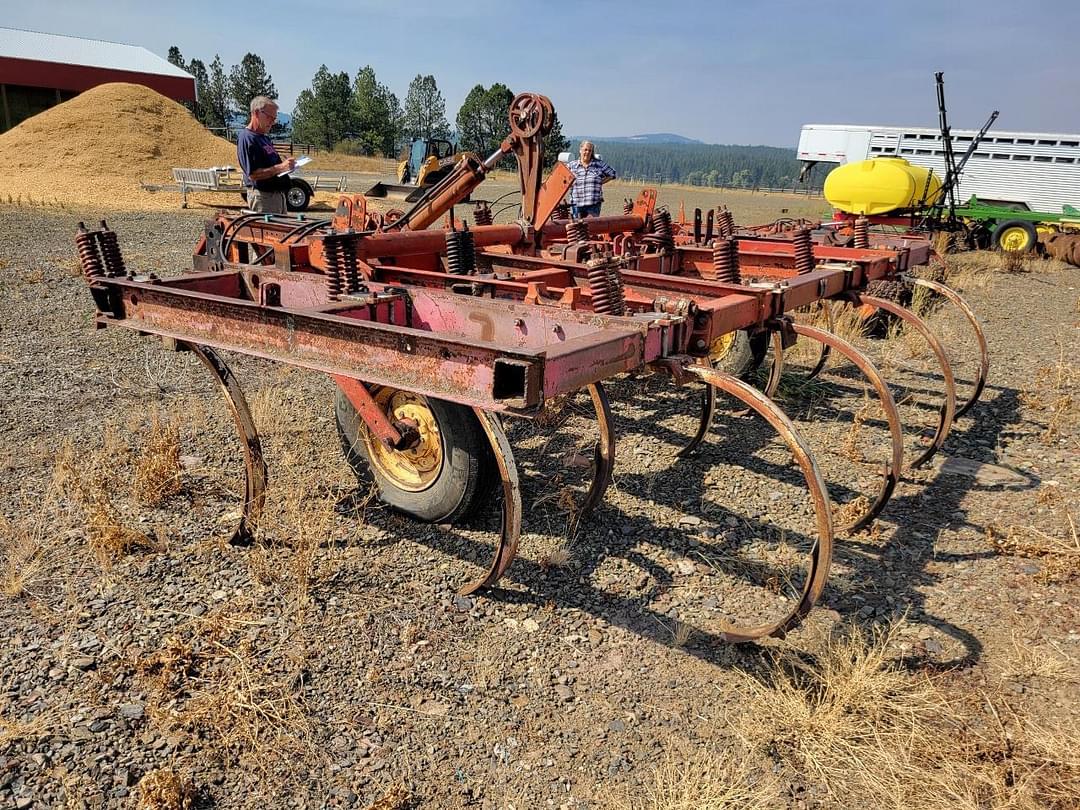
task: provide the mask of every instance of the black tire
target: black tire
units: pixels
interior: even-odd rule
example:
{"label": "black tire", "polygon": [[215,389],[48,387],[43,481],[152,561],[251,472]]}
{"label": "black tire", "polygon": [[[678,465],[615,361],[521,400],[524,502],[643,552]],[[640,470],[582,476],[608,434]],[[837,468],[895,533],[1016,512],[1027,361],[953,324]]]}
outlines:
{"label": "black tire", "polygon": [[1008,220],[999,223],[993,231],[992,242],[995,248],[999,250],[1008,250],[1025,253],[1035,250],[1038,243],[1038,235],[1036,227],[1033,223],[1021,220]]}
{"label": "black tire", "polygon": [[769,342],[768,333],[762,332],[752,335],[740,329],[732,334],[730,346],[719,356],[711,355],[712,364],[714,368],[747,381],[762,364],[767,353]]}
{"label": "black tire", "polygon": [[306,211],[313,195],[313,190],[309,184],[302,180],[297,178],[291,178],[289,188],[286,192],[286,206],[288,211]]}
{"label": "black tire", "polygon": [[442,463],[436,478],[425,488],[418,491],[402,488],[376,464],[371,462],[368,446],[364,438],[366,427],[350,401],[340,389],[335,396],[335,418],[345,457],[361,483],[376,482],[381,500],[393,508],[421,521],[433,523],[454,523],[466,517],[485,501],[495,482],[500,480],[495,459],[484,431],[472,410],[466,406],[428,397],[426,403],[437,424],[442,453]]}

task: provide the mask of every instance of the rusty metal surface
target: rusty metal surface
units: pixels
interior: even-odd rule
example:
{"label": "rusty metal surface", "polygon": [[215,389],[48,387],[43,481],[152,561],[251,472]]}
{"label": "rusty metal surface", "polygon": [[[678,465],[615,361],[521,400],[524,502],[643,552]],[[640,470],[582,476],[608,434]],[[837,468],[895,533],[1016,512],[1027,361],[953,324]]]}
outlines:
{"label": "rusty metal surface", "polygon": [[979,365],[977,375],[972,392],[963,403],[958,405],[955,415],[957,419],[964,415],[980,397],[987,381],[989,370],[989,359],[988,346],[982,326],[970,305],[954,290],[946,285],[926,279],[905,276],[905,280],[912,284],[925,287],[934,291],[941,295],[958,307],[971,326],[975,334],[979,351]]}
{"label": "rusty metal surface", "polygon": [[896,316],[912,326],[927,341],[937,360],[942,372],[945,390],[944,400],[939,411],[939,420],[934,436],[925,450],[905,465],[909,468],[915,469],[923,465],[938,452],[947,437],[955,418],[956,408],[955,382],[953,373],[944,348],[940,341],[925,322],[910,310],[890,301],[856,292],[849,292],[846,297],[856,305],[868,305],[879,308]]}
{"label": "rusty metal surface", "polygon": [[[544,397],[567,393],[617,373],[639,367],[644,361],[647,344],[660,349],[657,341],[646,343],[647,322],[592,316],[582,313],[419,290],[412,300],[421,329],[402,323],[381,323],[368,320],[368,304],[342,302],[334,313],[262,307],[251,301],[193,292],[156,283],[112,279],[99,282],[109,286],[112,310],[102,316],[102,322],[299,366],[496,410],[532,411],[541,405]],[[497,334],[520,332],[521,340],[498,342]],[[441,317],[440,331],[432,331],[431,322]],[[510,390],[499,381],[515,383]]]}
{"label": "rusty metal surface", "polygon": [[833,531],[829,500],[824,482],[810,450],[790,420],[771,400],[751,386],[732,376],[701,365],[694,365],[687,368],[689,372],[700,377],[704,382],[742,401],[766,420],[777,432],[790,449],[805,479],[814,507],[818,539],[812,549],[809,570],[799,598],[787,613],[778,619],[757,625],[742,626],[721,621],[721,637],[730,642],[739,643],[771,636],[782,637],[801,622],[810,611],[824,590],[832,557]]}
{"label": "rusty metal surface", "polygon": [[[702,394],[699,418],[699,424],[695,434],[685,446],[678,451],[677,456],[681,458],[691,455],[706,437],[714,420],[717,407],[716,387],[706,383]],[[707,367],[711,364],[707,357],[698,358],[699,363]]]}
{"label": "rusty metal surface", "polygon": [[614,421],[607,395],[601,383],[587,386],[599,429],[599,438],[594,448],[593,475],[588,491],[580,506],[580,513],[587,516],[602,499],[611,482],[614,468],[616,439],[614,431]]}
{"label": "rusty metal surface", "polygon": [[886,505],[898,482],[903,463],[903,441],[901,421],[894,399],[886,382],[870,359],[849,342],[830,332],[807,325],[795,323],[791,326],[797,335],[809,338],[836,350],[854,364],[867,378],[875,388],[890,430],[890,457],[884,464],[881,484],[874,499],[865,511],[855,516],[841,531],[855,533],[868,526]]}
{"label": "rusty metal surface", "polygon": [[235,544],[248,544],[253,539],[265,501],[265,491],[267,480],[267,467],[263,458],[258,433],[239,383],[229,368],[213,350],[203,345],[184,343],[183,347],[194,354],[213,376],[225,398],[236,427],[243,451],[245,466],[245,490],[240,520],[229,541]]}
{"label": "rusty metal surface", "polygon": [[479,408],[473,409],[489,441],[499,469],[503,494],[501,530],[488,571],[482,577],[461,587],[457,593],[467,595],[492,585],[506,572],[516,555],[521,529],[522,506],[519,480],[512,448],[497,418],[491,413]]}

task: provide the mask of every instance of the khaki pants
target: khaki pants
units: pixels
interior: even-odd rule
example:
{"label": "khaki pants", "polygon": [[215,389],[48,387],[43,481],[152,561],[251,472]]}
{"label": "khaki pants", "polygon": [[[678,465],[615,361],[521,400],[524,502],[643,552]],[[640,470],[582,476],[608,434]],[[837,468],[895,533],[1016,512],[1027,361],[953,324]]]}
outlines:
{"label": "khaki pants", "polygon": [[264,213],[272,213],[283,214],[287,211],[286,206],[285,191],[272,192],[249,188],[247,194],[248,208],[253,211]]}

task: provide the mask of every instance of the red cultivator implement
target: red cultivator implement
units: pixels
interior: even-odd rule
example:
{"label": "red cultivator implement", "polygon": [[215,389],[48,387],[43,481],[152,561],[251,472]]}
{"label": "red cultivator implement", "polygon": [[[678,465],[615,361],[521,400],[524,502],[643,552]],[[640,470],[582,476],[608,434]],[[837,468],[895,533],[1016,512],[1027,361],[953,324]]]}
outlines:
{"label": "red cultivator implement", "polygon": [[[900,418],[888,386],[874,364],[849,341],[793,318],[794,312],[834,299],[886,310],[921,333],[934,349],[945,385],[934,437],[908,464],[921,466],[941,447],[957,414],[971,406],[979,391],[958,410],[949,359],[926,322],[901,305],[866,293],[867,284],[881,280],[931,285],[962,309],[982,339],[971,309],[949,289],[905,275],[930,257],[929,245],[919,240],[854,248],[812,244],[805,229],[793,236],[737,233],[731,220],[674,224],[648,189],[622,215],[572,221],[553,218],[571,180],[563,166],[541,183],[542,139],[551,124],[552,106],[542,95],[522,94],[510,108],[511,135],[487,161],[469,154],[411,210],[390,218],[368,210],[364,197],[344,198],[329,221],[250,214],[210,221],[195,251],[193,271],[169,280],[127,272],[114,232],[80,230],[77,241],[84,272],[98,310],[98,326],[124,326],[194,352],[221,383],[243,442],[247,473],[246,496],[236,540],[249,539],[263,506],[266,471],[255,426],[236,381],[216,352],[219,348],[330,374],[338,384],[337,418],[350,460],[368,467],[385,501],[423,521],[456,523],[485,498],[485,478],[502,484],[502,525],[487,572],[461,589],[464,594],[495,584],[515,557],[522,524],[521,489],[506,418],[538,419],[553,402],[586,391],[598,432],[578,513],[584,516],[602,501],[614,470],[615,424],[605,385],[624,373],[649,371],[706,387],[697,429],[679,455],[689,455],[702,443],[716,415],[718,393],[735,398],[770,425],[790,453],[806,491],[805,575],[797,586],[775,577],[780,606],[763,621],[732,612],[720,621],[723,636],[733,642],[785,633],[806,615],[825,587],[833,541],[833,520],[826,486],[807,444],[773,400],[787,350],[799,339],[820,342],[819,372],[830,351],[843,355],[870,381],[884,412],[891,441],[876,490],[843,530],[864,528],[884,508],[905,464]],[[467,197],[502,155],[517,156],[523,199],[520,221],[496,225],[482,206],[472,227],[449,219],[441,229],[431,227]],[[772,358],[762,391],[743,379],[747,368],[724,370],[717,357],[734,346],[750,346],[750,366],[772,345]],[[985,350],[978,385],[985,382]]]}

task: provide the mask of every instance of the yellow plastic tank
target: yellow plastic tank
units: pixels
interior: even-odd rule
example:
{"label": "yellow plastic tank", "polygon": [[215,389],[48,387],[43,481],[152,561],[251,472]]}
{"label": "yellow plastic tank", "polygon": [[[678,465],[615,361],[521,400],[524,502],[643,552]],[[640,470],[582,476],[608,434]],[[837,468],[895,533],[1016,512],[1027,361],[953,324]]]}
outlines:
{"label": "yellow plastic tank", "polygon": [[934,202],[941,189],[941,180],[929,169],[914,165],[901,158],[875,158],[841,166],[831,171],[826,178],[823,189],[825,198],[834,207],[849,214],[868,215],[879,215],[901,210],[923,207]]}

